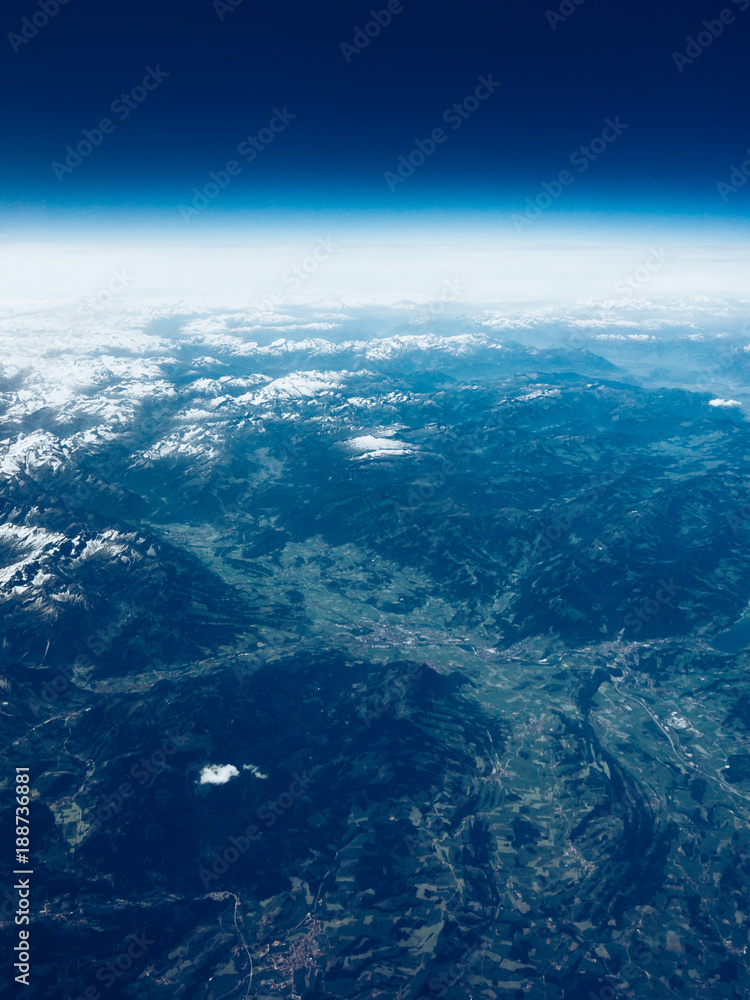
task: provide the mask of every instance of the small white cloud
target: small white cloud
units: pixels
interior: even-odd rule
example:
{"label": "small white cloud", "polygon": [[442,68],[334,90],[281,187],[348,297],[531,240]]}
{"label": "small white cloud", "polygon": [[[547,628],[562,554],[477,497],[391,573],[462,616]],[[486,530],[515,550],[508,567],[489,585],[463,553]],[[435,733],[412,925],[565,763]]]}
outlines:
{"label": "small white cloud", "polygon": [[243,770],[252,772],[253,776],[259,779],[264,780],[268,779],[268,775],[261,772],[255,765],[251,764],[243,765]]}
{"label": "small white cloud", "polygon": [[225,765],[209,765],[203,768],[200,777],[200,784],[212,784],[217,785],[227,783],[230,779],[239,775],[239,771],[234,765],[229,764]]}
{"label": "small white cloud", "polygon": [[713,407],[720,407],[724,408],[735,407],[739,407],[742,405],[740,401],[732,400],[733,399],[727,400],[720,398],[709,400],[709,405]]}

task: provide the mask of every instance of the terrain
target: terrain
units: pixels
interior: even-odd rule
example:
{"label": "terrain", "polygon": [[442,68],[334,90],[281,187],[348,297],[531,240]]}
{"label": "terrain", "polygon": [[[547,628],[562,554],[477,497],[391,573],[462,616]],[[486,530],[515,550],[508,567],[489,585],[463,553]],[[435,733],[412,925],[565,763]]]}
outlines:
{"label": "terrain", "polygon": [[[31,766],[36,996],[48,998],[393,998],[743,997],[750,986],[750,691],[747,684],[750,583],[750,429],[744,411],[744,348],[733,342],[720,353],[675,334],[662,353],[693,359],[663,379],[644,352],[631,367],[596,343],[535,346],[496,331],[395,328],[386,336],[354,335],[351,322],[323,316],[313,338],[255,338],[229,320],[179,318],[113,339],[106,350],[42,335],[0,370],[0,716],[5,777],[17,766]],[[0,846],[5,864],[14,834],[11,780],[0,798]],[[200,783],[203,767],[232,764],[235,774],[223,784]],[[2,922],[13,923],[6,891]]]}

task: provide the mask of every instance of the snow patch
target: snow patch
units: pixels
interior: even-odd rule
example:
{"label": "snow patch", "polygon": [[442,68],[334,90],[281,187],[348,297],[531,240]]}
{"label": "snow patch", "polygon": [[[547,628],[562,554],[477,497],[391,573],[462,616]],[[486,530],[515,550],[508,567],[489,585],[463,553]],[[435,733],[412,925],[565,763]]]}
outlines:
{"label": "snow patch", "polygon": [[361,453],[365,453],[375,451],[397,451],[402,452],[409,449],[405,443],[389,437],[377,437],[369,435],[365,435],[351,439],[347,442],[347,446],[350,450]]}

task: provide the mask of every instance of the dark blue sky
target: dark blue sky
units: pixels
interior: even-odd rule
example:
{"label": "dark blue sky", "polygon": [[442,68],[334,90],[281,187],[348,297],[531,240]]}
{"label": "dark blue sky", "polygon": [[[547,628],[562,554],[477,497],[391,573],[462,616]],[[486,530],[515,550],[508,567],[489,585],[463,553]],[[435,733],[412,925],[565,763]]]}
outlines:
{"label": "dark blue sky", "polygon": [[[654,3],[643,0],[586,0],[580,3],[407,0],[362,52],[341,51],[387,2],[261,3],[243,0],[235,7],[210,0],[69,0],[55,13],[56,0],[40,0],[52,14],[46,24],[39,0],[7,0],[3,10],[5,55],[2,72],[6,105],[1,198],[8,218],[98,207],[176,213],[211,179],[235,159],[239,170],[199,214],[217,217],[237,209],[518,210],[552,184],[553,210],[745,215],[750,205],[750,183],[721,197],[716,182],[729,179],[731,167],[750,157],[749,68],[750,0]],[[628,125],[585,169],[570,161],[575,151],[601,135],[608,117]],[[439,127],[446,136],[404,182],[385,177]],[[704,29],[704,18],[722,33],[680,72],[673,57]],[[458,121],[443,112],[474,93],[482,76],[503,84]],[[99,145],[77,163],[65,155],[106,117],[112,124]],[[36,15],[37,35],[20,42],[22,23]],[[275,130],[271,144],[245,142],[270,125]],[[567,168],[575,178],[559,196],[554,181]],[[546,11],[574,11],[551,27]],[[159,84],[151,74],[140,91],[148,67],[169,74]],[[730,10],[733,23],[720,24],[720,11]],[[117,102],[130,93],[131,108]]]}

